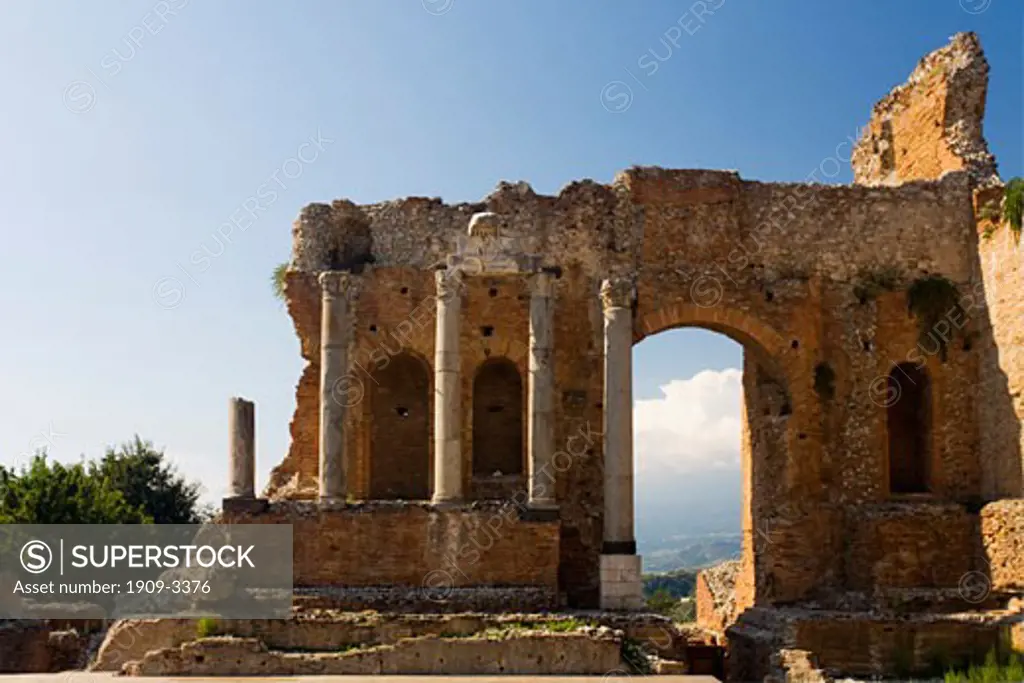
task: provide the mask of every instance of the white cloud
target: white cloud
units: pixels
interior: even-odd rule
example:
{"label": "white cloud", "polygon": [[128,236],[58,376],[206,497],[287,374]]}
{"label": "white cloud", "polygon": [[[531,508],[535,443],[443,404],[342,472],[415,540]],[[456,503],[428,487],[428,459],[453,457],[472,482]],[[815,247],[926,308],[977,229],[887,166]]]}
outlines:
{"label": "white cloud", "polygon": [[742,371],[731,368],[719,371],[706,369],[687,379],[674,379],[661,386],[662,397],[634,401],[634,450],[638,475],[703,470],[715,468],[734,468],[738,466],[741,434]]}

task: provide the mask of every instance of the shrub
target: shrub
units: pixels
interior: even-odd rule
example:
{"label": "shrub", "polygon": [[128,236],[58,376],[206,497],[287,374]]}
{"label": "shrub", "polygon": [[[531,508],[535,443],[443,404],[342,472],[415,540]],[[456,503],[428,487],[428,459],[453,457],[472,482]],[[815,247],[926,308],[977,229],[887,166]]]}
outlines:
{"label": "shrub", "polygon": [[197,638],[204,638],[217,635],[219,634],[219,625],[216,619],[205,617],[198,620],[197,625]]}

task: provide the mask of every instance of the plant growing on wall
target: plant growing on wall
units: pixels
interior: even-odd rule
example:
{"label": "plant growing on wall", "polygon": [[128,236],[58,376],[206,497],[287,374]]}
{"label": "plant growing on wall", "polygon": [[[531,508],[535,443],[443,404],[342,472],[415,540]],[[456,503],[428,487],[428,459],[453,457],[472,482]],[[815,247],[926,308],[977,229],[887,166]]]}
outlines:
{"label": "plant growing on wall", "polygon": [[289,264],[287,261],[279,264],[274,268],[270,279],[273,293],[276,298],[282,301],[285,301],[285,277]]}
{"label": "plant growing on wall", "polygon": [[1022,228],[1022,215],[1024,215],[1024,178],[1019,177],[1015,177],[1008,182],[1005,188],[1003,204],[1003,216],[1008,223],[1015,236],[1019,239]]}
{"label": "plant growing on wall", "polygon": [[899,287],[902,280],[902,273],[895,267],[888,266],[874,271],[863,271],[858,275],[859,281],[854,287],[853,292],[862,305],[874,299],[884,291],[896,291]]}
{"label": "plant growing on wall", "polygon": [[[956,285],[944,277],[932,275],[915,281],[908,290],[908,310],[918,320],[919,330],[919,341],[923,344],[938,328],[938,323],[948,318],[952,320],[962,320],[966,315],[960,303],[960,296]],[[942,360],[946,361],[948,339],[942,334],[936,334]],[[951,332],[957,329],[957,325],[951,324],[949,326]]]}
{"label": "plant growing on wall", "polygon": [[1019,240],[1022,229],[1022,216],[1024,216],[1024,178],[1016,177],[1006,183],[1001,203],[993,200],[987,203],[979,210],[978,217],[991,223],[982,234],[983,238],[988,239],[992,237],[997,226],[1005,219],[1015,237]]}

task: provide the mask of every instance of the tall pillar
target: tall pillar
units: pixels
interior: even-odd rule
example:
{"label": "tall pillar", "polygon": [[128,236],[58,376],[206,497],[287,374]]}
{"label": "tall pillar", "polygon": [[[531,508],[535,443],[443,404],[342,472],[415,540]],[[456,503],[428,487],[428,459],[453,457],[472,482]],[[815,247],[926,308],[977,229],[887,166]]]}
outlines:
{"label": "tall pillar", "polygon": [[553,394],[554,389],[553,350],[553,317],[554,307],[553,290],[554,284],[552,274],[541,272],[530,276],[530,293],[528,401],[528,448],[529,504],[532,509],[556,508],[555,472],[553,468],[554,436]]}
{"label": "tall pillar", "polygon": [[346,492],[344,453],[344,424],[348,403],[343,385],[348,374],[348,350],[352,327],[350,322],[349,299],[353,276],[347,272],[327,271],[319,275],[322,296],[321,319],[320,368],[319,473],[319,497],[322,502],[335,502],[345,500]]}
{"label": "tall pillar", "polygon": [[229,404],[229,471],[230,475],[228,497],[239,498],[251,499],[255,497],[255,456],[254,423],[254,403],[238,397],[231,397]]}
{"label": "tall pillar", "polygon": [[434,429],[434,483],[433,502],[438,503],[461,501],[463,495],[463,481],[461,426],[461,360],[459,348],[459,339],[461,311],[461,273],[457,271],[440,270],[435,272],[437,292],[436,313]]}
{"label": "tall pillar", "polygon": [[631,281],[623,279],[603,281],[600,292],[604,315],[604,517],[601,565],[601,606],[605,609],[642,609],[641,557],[637,556],[634,527],[632,396],[632,343],[634,286]]}

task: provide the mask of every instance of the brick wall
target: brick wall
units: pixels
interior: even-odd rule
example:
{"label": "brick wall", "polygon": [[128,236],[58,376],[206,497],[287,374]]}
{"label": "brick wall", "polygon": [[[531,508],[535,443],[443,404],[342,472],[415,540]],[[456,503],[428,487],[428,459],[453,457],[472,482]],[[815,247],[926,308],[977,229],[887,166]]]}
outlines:
{"label": "brick wall", "polygon": [[433,419],[431,393],[432,380],[428,363],[406,352],[393,356],[387,366],[374,374],[373,380],[369,382],[370,398],[367,404],[370,415],[368,432],[370,438],[368,463],[370,498],[379,499],[428,500],[432,492],[430,450],[430,425]]}
{"label": "brick wall", "polygon": [[847,514],[846,542],[844,560],[847,588],[854,590],[917,588],[957,588],[963,576],[978,566],[978,518],[956,505],[917,503],[891,503],[853,508]]}
{"label": "brick wall", "polygon": [[293,524],[294,582],[296,586],[392,586],[427,587],[516,586],[557,587],[559,556],[559,523],[521,521],[514,506],[478,504],[471,508],[437,509],[425,504],[367,503],[333,510],[321,509],[315,503],[283,502],[272,504],[266,512],[228,515],[227,523]]}

